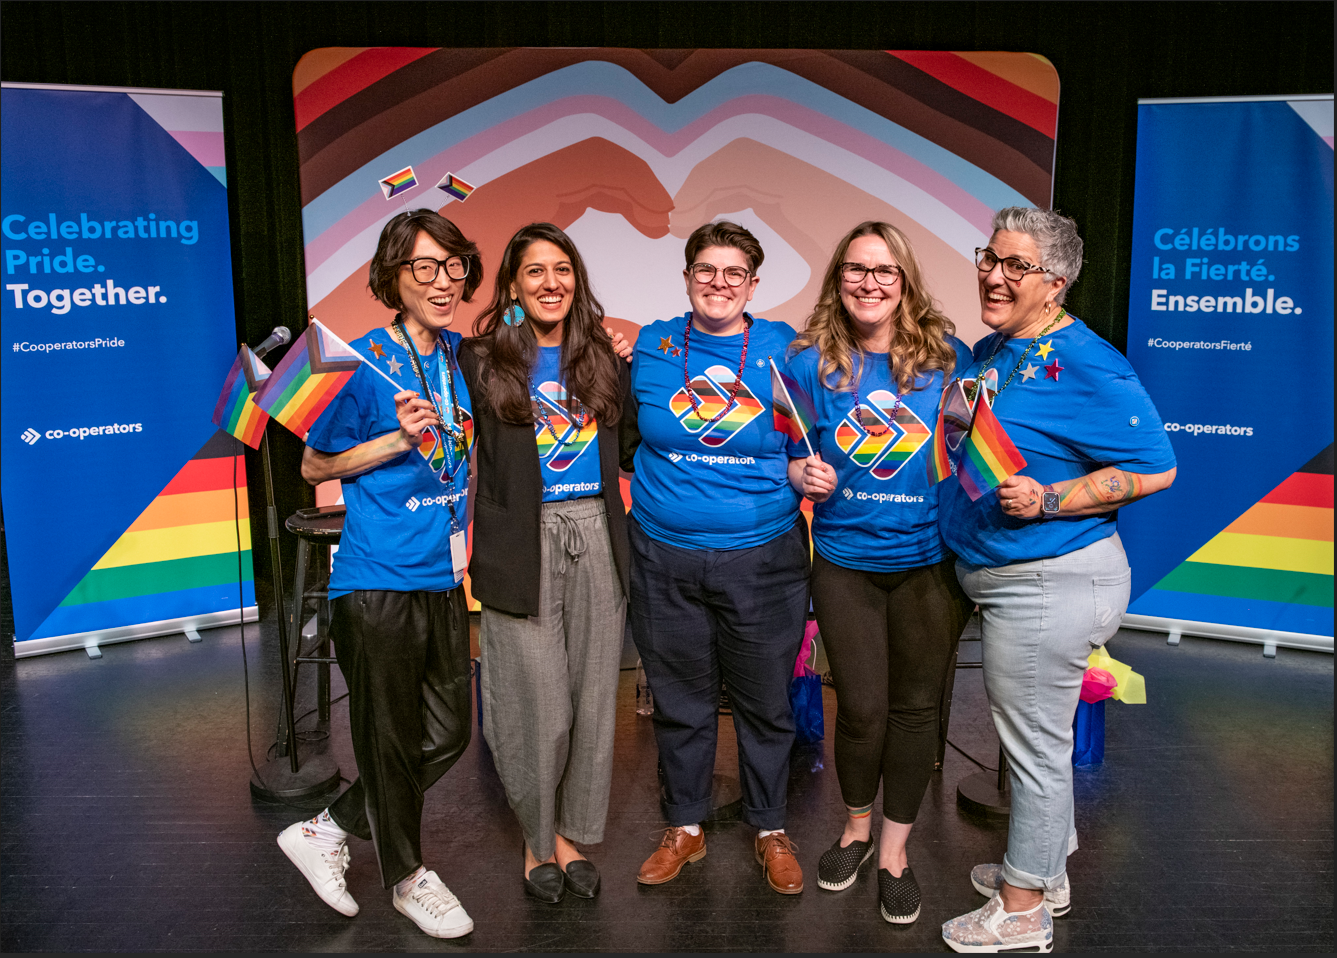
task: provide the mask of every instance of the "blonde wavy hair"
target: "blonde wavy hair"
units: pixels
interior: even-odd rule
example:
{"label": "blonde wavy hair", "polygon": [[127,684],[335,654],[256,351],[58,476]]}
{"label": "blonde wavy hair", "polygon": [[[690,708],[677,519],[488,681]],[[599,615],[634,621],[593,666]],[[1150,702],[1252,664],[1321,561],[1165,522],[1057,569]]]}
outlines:
{"label": "blonde wavy hair", "polygon": [[901,394],[912,391],[920,376],[938,369],[947,377],[955,367],[955,352],[944,337],[955,333],[955,326],[939,309],[926,288],[921,271],[907,236],[894,226],[885,222],[867,221],[853,228],[839,243],[826,268],[819,299],[803,330],[789,347],[791,356],[814,345],[819,349],[819,381],[836,391],[848,391],[862,369],[863,355],[851,320],[840,298],[842,279],[840,269],[855,238],[874,236],[883,239],[901,270],[901,299],[895,316],[888,360],[892,379]]}

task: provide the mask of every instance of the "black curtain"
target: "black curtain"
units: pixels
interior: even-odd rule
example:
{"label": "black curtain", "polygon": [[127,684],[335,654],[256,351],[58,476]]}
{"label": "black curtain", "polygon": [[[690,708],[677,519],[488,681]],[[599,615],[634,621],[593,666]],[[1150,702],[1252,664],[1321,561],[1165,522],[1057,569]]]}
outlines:
{"label": "black curtain", "polygon": [[[1333,4],[1329,2],[1090,2],[412,2],[9,2],[0,5],[0,77],[7,81],[223,90],[238,337],[255,344],[277,323],[303,324],[305,296],[297,154],[291,90],[292,69],[306,51],[325,46],[607,46],[637,48],[767,48],[999,50],[1040,53],[1053,62],[1062,81],[1055,175],[1055,206],[1078,220],[1086,242],[1087,264],[1068,301],[1071,310],[1121,349],[1125,347],[1131,241],[1137,98],[1146,97],[1333,93]],[[280,428],[272,430],[280,517],[312,499],[298,472],[300,443]],[[262,480],[255,456],[248,463],[255,542],[264,542]],[[7,568],[3,586],[4,633],[13,633]],[[268,578],[267,547],[254,550],[258,585]]]}

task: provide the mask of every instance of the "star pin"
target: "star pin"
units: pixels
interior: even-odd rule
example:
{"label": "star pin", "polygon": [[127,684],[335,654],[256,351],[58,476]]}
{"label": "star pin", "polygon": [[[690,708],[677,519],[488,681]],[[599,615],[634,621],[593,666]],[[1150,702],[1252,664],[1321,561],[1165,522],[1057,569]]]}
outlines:
{"label": "star pin", "polygon": [[662,353],[669,354],[674,349],[671,337],[661,338],[658,348]]}
{"label": "star pin", "polygon": [[402,367],[402,364],[396,358],[392,357],[388,364],[391,375],[397,375]]}
{"label": "star pin", "polygon": [[681,350],[676,347],[672,349],[671,355],[675,357],[681,355]]}
{"label": "star pin", "polygon": [[1041,358],[1046,359],[1049,357],[1049,353],[1053,350],[1052,339],[1048,342],[1040,345],[1037,350]]}
{"label": "star pin", "polygon": [[1034,379],[1039,368],[1032,364],[1028,364],[1021,372],[1023,376],[1023,382]]}
{"label": "star pin", "polygon": [[1065,367],[1060,366],[1056,358],[1051,364],[1044,367],[1046,371],[1046,378],[1058,381],[1059,374]]}
{"label": "star pin", "polygon": [[378,358],[384,358],[384,350],[383,346],[373,341],[369,341],[369,350]]}

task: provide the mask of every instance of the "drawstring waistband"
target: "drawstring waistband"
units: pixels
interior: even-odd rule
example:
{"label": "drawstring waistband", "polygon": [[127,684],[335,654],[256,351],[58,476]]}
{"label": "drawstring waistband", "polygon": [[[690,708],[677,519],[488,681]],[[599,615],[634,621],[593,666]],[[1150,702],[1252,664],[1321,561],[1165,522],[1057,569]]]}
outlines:
{"label": "drawstring waistband", "polygon": [[607,514],[601,497],[590,497],[583,499],[544,503],[542,515],[543,524],[555,524],[559,547],[556,551],[556,574],[563,575],[567,570],[568,561],[577,563],[587,550],[587,544],[580,526],[582,521]]}

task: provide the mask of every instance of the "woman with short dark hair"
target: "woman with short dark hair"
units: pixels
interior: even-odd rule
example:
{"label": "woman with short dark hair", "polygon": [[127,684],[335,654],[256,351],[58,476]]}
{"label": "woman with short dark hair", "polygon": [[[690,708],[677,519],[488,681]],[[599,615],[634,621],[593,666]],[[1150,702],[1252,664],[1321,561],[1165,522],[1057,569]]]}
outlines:
{"label": "woman with short dark hair", "polygon": [[583,261],[568,236],[552,224],[536,223],[522,229],[509,241],[498,268],[492,301],[475,322],[476,335],[462,351],[462,370],[477,403],[478,480],[474,509],[476,539],[470,567],[473,596],[482,604],[480,635],[484,735],[524,837],[523,887],[529,896],[554,904],[567,892],[590,899],[600,889],[599,871],[576,846],[602,842],[610,790],[616,691],[624,630],[629,559],[618,473],[619,424],[628,373],[603,329],[603,310],[593,295]]}
{"label": "woman with short dark hair", "polygon": [[[360,776],[325,812],[282,831],[277,842],[325,902],[348,917],[359,909],[346,887],[349,835],[373,841],[384,887],[393,887],[393,905],[430,936],[450,939],[472,932],[473,921],[437,875],[423,866],[420,835],[424,793],[454,764],[470,742],[469,631],[463,581],[472,406],[455,358],[461,335],[448,331],[460,302],[467,302],[483,278],[478,250],[451,222],[430,209],[397,214],[384,228],[370,269],[370,290],[397,315],[388,327],[375,329],[350,344],[382,375],[362,364],[309,430],[301,474],[311,484],[341,478],[347,516],[330,580],[331,634],[349,691],[350,730]],[[404,386],[392,395],[385,376]]]}

